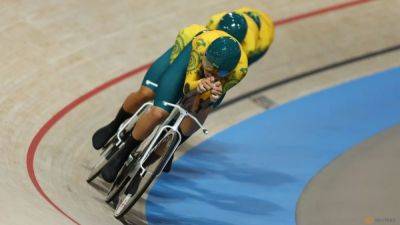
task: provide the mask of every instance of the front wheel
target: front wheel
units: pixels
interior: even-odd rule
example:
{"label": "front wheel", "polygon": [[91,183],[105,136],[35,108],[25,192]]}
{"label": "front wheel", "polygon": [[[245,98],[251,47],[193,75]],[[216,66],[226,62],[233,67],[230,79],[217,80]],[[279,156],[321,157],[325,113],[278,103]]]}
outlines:
{"label": "front wheel", "polygon": [[[153,164],[147,167],[145,172],[142,177],[140,176],[130,180],[130,182],[121,190],[118,203],[116,209],[114,213],[114,217],[118,219],[122,218],[133,206],[141,197],[152,183],[162,171],[166,164],[170,158],[179,140],[177,134],[174,132],[167,132],[167,134],[158,142],[154,148],[154,152],[161,148],[165,148],[166,150],[162,156]],[[151,173],[150,171],[151,167],[155,169]]]}

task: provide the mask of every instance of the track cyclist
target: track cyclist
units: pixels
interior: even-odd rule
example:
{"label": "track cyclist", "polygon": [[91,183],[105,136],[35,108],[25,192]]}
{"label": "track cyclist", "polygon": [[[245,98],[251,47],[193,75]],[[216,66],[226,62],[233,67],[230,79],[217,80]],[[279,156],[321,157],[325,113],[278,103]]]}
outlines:
{"label": "track cyclist", "polygon": [[222,12],[212,16],[206,27],[211,30],[215,30],[216,29],[224,31],[236,38],[241,44],[248,58],[249,65],[255,62],[262,57],[266,53],[273,41],[274,37],[274,26],[273,22],[265,12],[257,9],[247,7],[243,7],[229,12]]}
{"label": "track cyclist", "polygon": [[[274,38],[274,26],[272,21],[267,14],[259,10],[246,7],[229,12],[223,12],[212,16],[206,27],[199,25],[192,25],[180,31],[176,39],[174,46],[169,49],[155,61],[144,77],[142,85],[138,91],[132,93],[127,97],[114,120],[106,126],[98,130],[94,135],[92,139],[93,145],[96,149],[100,149],[115,133],[121,123],[131,116],[143,104],[148,101],[155,99],[163,99],[159,95],[163,95],[172,90],[167,87],[167,79],[162,77],[172,77],[167,74],[181,74],[180,81],[185,80],[183,93],[187,96],[194,91],[197,93],[207,92],[195,98],[192,110],[196,110],[200,120],[204,121],[211,110],[220,104],[227,90],[234,86],[244,77],[247,72],[247,66],[242,65],[239,70],[228,71],[216,70],[219,64],[213,65],[210,61],[218,61],[218,59],[205,60],[204,55],[197,53],[205,49],[200,38],[195,40],[199,43],[195,44],[193,38],[215,29],[222,30],[239,40],[243,49],[240,61],[243,61],[243,51],[248,58],[249,64],[253,63],[259,59],[267,52]],[[109,168],[104,171],[102,175],[107,181],[111,182],[115,176],[123,162],[129,155],[127,150],[114,164],[119,164],[113,169]],[[181,131],[184,135],[182,143],[193,133],[197,130],[197,126],[189,120],[183,122],[181,126]],[[151,110],[153,114],[153,121],[156,125],[167,116],[170,109],[166,110],[166,115],[162,110]],[[128,137],[132,150],[140,143],[140,140]],[[166,168],[167,171],[171,168],[171,159]],[[146,135],[138,135],[139,139],[143,140]],[[175,99],[174,100],[178,99],[183,96],[180,92]],[[189,43],[191,47],[191,51],[187,49]],[[192,46],[197,46],[198,51]],[[188,63],[189,54],[191,58]],[[181,59],[178,62],[178,55]],[[107,171],[114,171],[107,174]],[[186,62],[186,68],[183,67]],[[211,53],[207,56],[211,57]],[[148,131],[152,131],[151,127]]]}
{"label": "track cyclist", "polygon": [[[242,49],[240,43],[226,32],[217,30],[210,31],[200,25],[192,25],[179,32],[174,46],[157,59],[146,74],[139,91],[129,95],[113,121],[104,127],[95,132],[92,139],[93,146],[99,150],[117,130],[120,124],[132,115],[145,101],[154,100],[154,105],[137,121],[122,150],[118,152],[118,156],[103,169],[101,177],[108,182],[112,182],[131,152],[151,133],[153,129],[167,117],[172,109],[162,103],[164,102],[177,103],[182,97],[193,94],[201,96],[202,103],[213,104],[227,91],[240,81],[247,74],[247,56]],[[189,136],[183,128],[180,132],[184,141]]]}
{"label": "track cyclist", "polygon": [[[210,30],[222,30],[234,37],[240,42],[242,47],[248,58],[248,62],[249,66],[265,55],[272,43],[274,38],[274,26],[273,22],[267,14],[259,10],[247,7],[243,7],[230,12],[223,12],[213,15],[210,19],[206,27]],[[197,116],[202,122],[206,119],[209,113],[221,103],[224,97],[226,92],[223,92],[223,94],[216,103],[211,105],[207,108],[202,110]],[[190,135],[194,133],[198,128],[193,122],[182,125],[186,128],[186,133]],[[185,86],[185,91],[190,91],[194,89],[196,85],[189,86],[189,88]],[[232,86],[239,82],[233,79],[229,82]],[[193,80],[199,79],[198,77]]]}

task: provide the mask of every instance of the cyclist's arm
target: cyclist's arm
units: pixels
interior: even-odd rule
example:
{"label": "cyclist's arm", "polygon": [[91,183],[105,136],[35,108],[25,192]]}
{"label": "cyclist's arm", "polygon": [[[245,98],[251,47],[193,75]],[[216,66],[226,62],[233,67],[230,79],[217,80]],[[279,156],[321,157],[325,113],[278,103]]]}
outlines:
{"label": "cyclist's arm", "polygon": [[189,63],[186,74],[184,88],[183,93],[184,91],[184,95],[192,95],[195,90],[200,82],[201,78],[199,74],[201,67],[201,57],[199,53],[198,53],[194,50],[192,50]]}

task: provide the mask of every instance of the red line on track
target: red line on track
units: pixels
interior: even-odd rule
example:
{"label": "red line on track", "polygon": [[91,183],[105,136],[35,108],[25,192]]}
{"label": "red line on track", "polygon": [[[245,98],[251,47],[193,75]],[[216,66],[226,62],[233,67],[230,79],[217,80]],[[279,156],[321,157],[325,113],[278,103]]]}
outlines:
{"label": "red line on track", "polygon": [[290,23],[304,19],[315,16],[333,11],[339,10],[345,8],[373,1],[374,0],[355,0],[353,1],[348,1],[343,3],[330,6],[313,11],[297,15],[279,20],[274,23],[277,26],[283,25],[289,23]]}
{"label": "red line on track", "polygon": [[36,134],[30,144],[26,157],[26,163],[28,174],[34,186],[41,196],[51,205],[58,211],[65,216],[75,224],[80,224],[66,213],[56,204],[49,198],[42,188],[38,181],[35,173],[34,166],[35,153],[37,152],[37,148],[42,139],[49,130],[60,120],[69,112],[82,103],[95,95],[100,92],[113,85],[118,83],[147,69],[151,64],[146,64],[131,71],[127,73],[121,75],[93,89],[87,93],[78,98],[66,106],[58,112],[49,120],[44,124]]}
{"label": "red line on track", "polygon": [[[50,129],[67,114],[79,105],[104,90],[130,77],[137,75],[150,67],[151,63],[148,63],[137,68],[131,71],[116,77],[108,81],[86,93],[67,105],[53,116],[41,127],[32,140],[28,149],[26,157],[26,166],[29,177],[35,188],[44,199],[59,212],[75,224],[79,225],[81,224],[65,212],[55,203],[51,200],[42,188],[36,176],[34,168],[34,161],[38,146],[43,138]],[[310,12],[297,15],[279,20],[274,22],[276,27],[311,17],[357,5],[373,1],[374,0],[353,0],[355,1],[350,1],[315,10]]]}

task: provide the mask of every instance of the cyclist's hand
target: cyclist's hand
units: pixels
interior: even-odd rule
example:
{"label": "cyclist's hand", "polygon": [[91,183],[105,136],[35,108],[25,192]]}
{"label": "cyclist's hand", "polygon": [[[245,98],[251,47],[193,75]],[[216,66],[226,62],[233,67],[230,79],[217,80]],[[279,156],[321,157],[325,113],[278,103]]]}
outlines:
{"label": "cyclist's hand", "polygon": [[213,88],[211,89],[211,93],[210,100],[211,102],[215,102],[221,97],[222,93],[222,87],[221,82],[218,81],[213,84]]}
{"label": "cyclist's hand", "polygon": [[213,83],[212,85],[212,81],[214,80],[210,79],[214,77],[208,77],[210,78],[205,78],[201,79],[201,80],[198,86],[197,87],[197,91],[200,95],[201,94],[207,91],[212,89]]}

